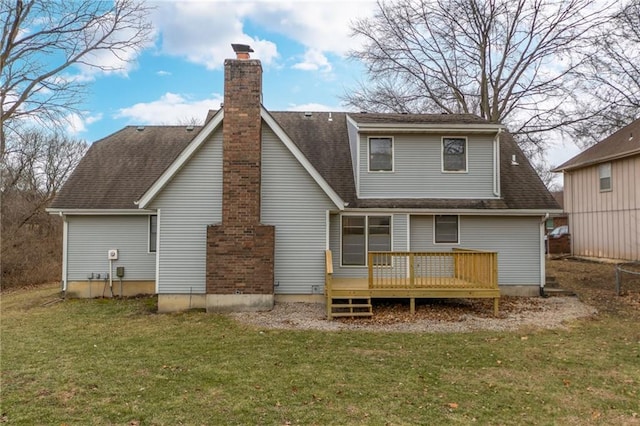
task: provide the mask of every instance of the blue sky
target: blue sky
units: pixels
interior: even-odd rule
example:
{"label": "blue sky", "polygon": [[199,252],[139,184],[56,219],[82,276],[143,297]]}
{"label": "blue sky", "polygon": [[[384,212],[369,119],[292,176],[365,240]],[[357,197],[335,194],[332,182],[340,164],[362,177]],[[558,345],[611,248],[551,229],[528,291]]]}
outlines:
{"label": "blue sky", "polygon": [[[289,1],[267,0],[250,1],[188,0],[178,1],[160,0],[149,2],[156,8],[150,17],[155,29],[154,40],[140,52],[130,56],[131,60],[120,72],[100,73],[84,69],[77,69],[90,84],[88,96],[80,114],[69,116],[69,132],[76,137],[93,142],[128,125],[174,124],[194,119],[203,120],[208,110],[218,108],[222,101],[223,85],[223,59],[235,57],[230,43],[250,44],[255,51],[251,56],[263,62],[263,102],[268,110],[344,111],[340,97],[364,78],[364,67],[346,58],[347,50],[358,47],[359,41],[351,37],[349,27],[351,20],[372,16],[376,8],[376,1],[368,0],[305,0]],[[579,152],[575,145],[557,140],[546,153],[549,163],[557,166]],[[99,58],[105,63],[115,58]]]}
{"label": "blue sky", "polygon": [[71,116],[69,131],[77,137],[93,142],[127,125],[148,124],[172,124],[195,118],[203,121],[208,109],[218,107],[222,100],[223,86],[222,64],[225,58],[235,57],[230,43],[248,43],[255,51],[251,56],[263,62],[263,101],[268,110],[345,110],[339,98],[364,75],[362,66],[346,58],[347,51],[358,43],[349,36],[349,22],[356,18],[370,16],[376,6],[374,1],[299,1],[291,2],[262,0],[255,2],[191,1],[159,1],[150,3],[157,8],[150,17],[155,29],[155,39],[119,72],[102,73],[90,72],[85,78],[90,81],[89,92],[80,114]]}

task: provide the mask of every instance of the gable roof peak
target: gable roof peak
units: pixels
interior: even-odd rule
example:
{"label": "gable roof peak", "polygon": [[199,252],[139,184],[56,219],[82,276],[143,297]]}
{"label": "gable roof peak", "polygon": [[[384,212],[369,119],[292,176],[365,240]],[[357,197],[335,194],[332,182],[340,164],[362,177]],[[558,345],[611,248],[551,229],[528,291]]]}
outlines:
{"label": "gable roof peak", "polygon": [[589,166],[608,161],[640,154],[640,117],[599,142],[578,154],[551,171],[555,172],[561,172]]}

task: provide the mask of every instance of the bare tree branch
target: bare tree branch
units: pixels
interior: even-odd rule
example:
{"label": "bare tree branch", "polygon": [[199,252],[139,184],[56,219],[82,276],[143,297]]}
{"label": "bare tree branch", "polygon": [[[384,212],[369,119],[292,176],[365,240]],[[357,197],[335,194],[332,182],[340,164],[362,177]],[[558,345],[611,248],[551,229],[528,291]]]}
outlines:
{"label": "bare tree branch", "polygon": [[141,49],[151,36],[152,28],[147,16],[150,9],[139,0],[98,1],[94,0],[1,0],[0,21],[2,25],[0,45],[0,157],[4,157],[6,146],[6,134],[16,127],[15,122],[27,117],[42,123],[58,123],[65,114],[75,111],[86,83],[70,72],[73,67],[83,66],[89,69],[111,72],[119,70]]}
{"label": "bare tree branch", "polygon": [[574,101],[575,76],[594,55],[593,40],[609,20],[607,9],[612,3],[595,6],[591,0],[554,1],[550,0],[404,0],[390,1],[380,0],[375,17],[355,21],[352,25],[352,33],[363,40],[362,48],[351,52],[350,56],[366,66],[369,81],[343,96],[347,104],[360,110],[447,113],[473,113],[493,122],[505,123],[522,136],[519,140],[523,146],[530,143],[538,145],[524,151],[532,152],[543,147],[544,139],[536,135],[587,119],[567,110],[566,101]]}

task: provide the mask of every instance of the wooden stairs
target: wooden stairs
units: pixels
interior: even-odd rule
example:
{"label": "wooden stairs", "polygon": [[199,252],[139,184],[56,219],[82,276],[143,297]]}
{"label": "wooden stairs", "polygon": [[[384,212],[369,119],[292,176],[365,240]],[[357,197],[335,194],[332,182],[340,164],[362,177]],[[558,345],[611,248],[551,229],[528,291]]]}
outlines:
{"label": "wooden stairs", "polygon": [[565,289],[561,288],[555,276],[546,276],[546,284],[542,291],[542,297],[563,296],[576,296],[575,292]]}
{"label": "wooden stairs", "polygon": [[329,318],[344,317],[372,317],[372,306],[370,297],[353,297],[349,298],[341,297],[330,297],[330,314]]}

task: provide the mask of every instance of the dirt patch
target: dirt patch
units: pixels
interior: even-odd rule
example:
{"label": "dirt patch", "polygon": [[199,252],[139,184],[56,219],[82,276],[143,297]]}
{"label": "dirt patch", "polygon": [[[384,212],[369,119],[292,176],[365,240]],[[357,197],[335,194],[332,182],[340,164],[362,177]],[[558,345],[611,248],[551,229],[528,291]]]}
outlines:
{"label": "dirt patch", "polygon": [[255,313],[235,313],[230,315],[240,322],[263,328],[292,329],[392,331],[399,332],[470,332],[478,330],[512,331],[534,328],[565,328],[570,321],[595,315],[599,312],[640,317],[640,277],[624,277],[622,296],[617,296],[615,292],[615,265],[567,259],[547,261],[547,276],[554,276],[560,286],[576,293],[577,297],[524,298],[502,297],[500,301],[500,315],[496,318],[493,313],[491,300],[458,299],[416,300],[416,314],[410,315],[408,301],[388,300],[374,300],[373,318],[344,318],[327,321],[323,304],[290,303],[278,303],[272,311]]}
{"label": "dirt patch", "polygon": [[620,296],[616,295],[616,265],[611,263],[604,263],[568,258],[567,259],[551,260],[547,262],[547,275],[555,277],[561,287],[575,292],[581,301],[595,307],[599,312],[621,315],[640,316],[640,275],[623,274]]}

